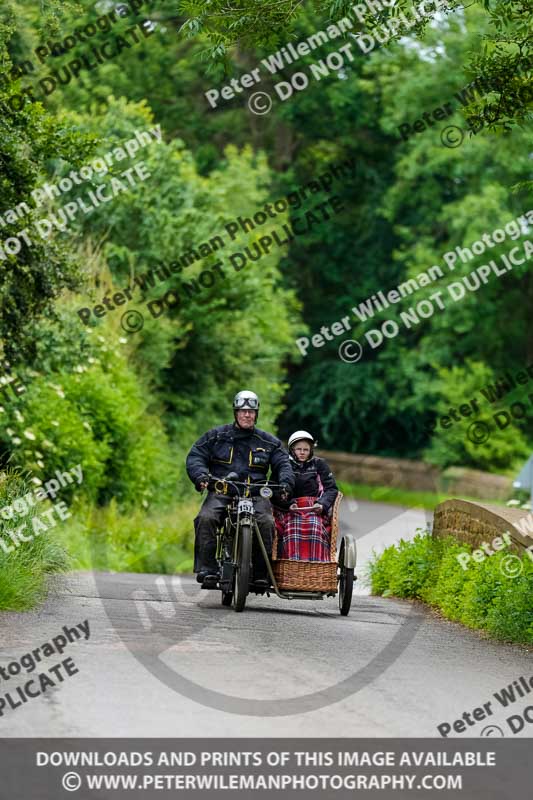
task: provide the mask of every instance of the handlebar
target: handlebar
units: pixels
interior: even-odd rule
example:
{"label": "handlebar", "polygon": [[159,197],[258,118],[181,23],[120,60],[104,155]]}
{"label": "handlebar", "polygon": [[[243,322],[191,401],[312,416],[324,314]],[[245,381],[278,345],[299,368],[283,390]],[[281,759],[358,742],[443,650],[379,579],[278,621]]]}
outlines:
{"label": "handlebar", "polygon": [[207,488],[213,490],[218,493],[223,493],[221,489],[217,489],[217,484],[227,485],[231,486],[236,490],[236,494],[240,496],[239,487],[243,487],[251,492],[249,493],[254,495],[253,489],[259,490],[256,492],[257,494],[262,487],[275,488],[281,488],[281,485],[267,481],[251,483],[251,482],[235,480],[238,476],[235,473],[229,473],[227,476],[219,478],[214,477],[210,474],[206,476]]}

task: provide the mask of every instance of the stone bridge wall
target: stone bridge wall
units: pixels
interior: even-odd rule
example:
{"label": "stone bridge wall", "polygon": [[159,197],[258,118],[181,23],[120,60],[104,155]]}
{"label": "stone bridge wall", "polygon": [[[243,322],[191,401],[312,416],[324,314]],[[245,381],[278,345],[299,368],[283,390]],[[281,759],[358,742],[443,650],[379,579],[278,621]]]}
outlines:
{"label": "stone bridge wall", "polygon": [[455,467],[451,467],[443,471],[421,461],[387,458],[376,456],[352,454],[322,450],[317,450],[317,454],[327,459],[336,477],[348,482],[392,487],[417,491],[438,492],[488,500],[506,500],[512,495],[512,481],[508,478],[479,471]]}
{"label": "stone bridge wall", "polygon": [[516,523],[529,516],[529,512],[522,509],[508,508],[454,499],[439,504],[435,509],[433,525],[433,536],[439,537],[452,536],[477,548],[484,542],[490,545],[492,539],[509,531],[513,542],[512,549],[519,553],[525,548],[533,545],[533,536],[525,535],[516,527]]}

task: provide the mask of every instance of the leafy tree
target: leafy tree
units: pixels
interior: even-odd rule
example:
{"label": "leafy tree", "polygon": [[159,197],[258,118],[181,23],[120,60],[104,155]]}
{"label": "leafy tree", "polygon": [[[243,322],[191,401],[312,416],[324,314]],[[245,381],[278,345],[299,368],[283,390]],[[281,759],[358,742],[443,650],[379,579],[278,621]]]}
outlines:
{"label": "leafy tree", "polygon": [[[509,471],[518,466],[518,461],[528,458],[530,450],[519,427],[513,424],[500,428],[493,417],[502,407],[499,402],[492,406],[481,391],[494,384],[497,377],[484,363],[467,361],[464,365],[440,370],[435,387],[439,396],[435,429],[430,448],[425,455],[430,462],[442,467],[459,464],[480,469]],[[463,403],[469,403],[472,399],[476,400],[480,412],[473,412],[471,416],[463,417],[458,421],[451,418],[452,424],[446,423],[447,427],[442,427],[440,420]],[[513,392],[502,401],[506,408],[517,399]]]}
{"label": "leafy tree", "polygon": [[[490,23],[490,28],[471,53],[469,69],[472,73],[472,83],[488,79],[496,95],[477,102],[474,113],[492,124],[504,120],[523,121],[528,119],[533,98],[528,88],[532,64],[530,28],[533,0],[478,0],[474,5],[484,9]],[[252,5],[247,0],[235,1],[229,7],[226,0],[193,0],[184,4],[184,10],[190,15],[182,30],[192,38],[204,33],[210,42],[209,56],[213,59],[227,58],[227,50],[237,44],[247,47],[259,44],[273,46],[287,40],[287,30],[291,36],[302,12],[302,3],[295,0],[273,3],[269,0],[260,0]],[[376,12],[356,19],[356,29],[370,33],[384,27],[391,42],[405,36],[405,26],[398,26],[396,34],[390,21],[399,20],[402,13],[414,24],[409,30],[409,36],[422,36],[431,24],[429,16],[416,21],[411,0],[397,0],[392,6],[375,4]],[[313,6],[325,21],[334,20],[350,13],[354,5],[351,0],[315,0]],[[450,16],[461,14],[467,6],[457,0],[448,0],[448,11],[439,11],[439,17],[447,12]],[[464,53],[463,68],[468,69],[468,62]]]}
{"label": "leafy tree", "polygon": [[20,81],[13,78],[9,50],[14,40],[14,7],[9,5],[3,12],[3,20],[0,24],[0,63],[1,67],[0,106],[3,110],[0,116],[0,180],[1,236],[0,303],[2,311],[0,318],[0,336],[5,354],[14,361],[33,350],[26,333],[27,323],[51,308],[64,287],[74,288],[79,283],[78,265],[68,250],[61,246],[23,233],[38,218],[30,194],[48,174],[56,159],[63,157],[76,164],[90,153],[94,145],[94,138],[82,136],[72,127],[46,113],[40,104],[29,102],[20,91]]}

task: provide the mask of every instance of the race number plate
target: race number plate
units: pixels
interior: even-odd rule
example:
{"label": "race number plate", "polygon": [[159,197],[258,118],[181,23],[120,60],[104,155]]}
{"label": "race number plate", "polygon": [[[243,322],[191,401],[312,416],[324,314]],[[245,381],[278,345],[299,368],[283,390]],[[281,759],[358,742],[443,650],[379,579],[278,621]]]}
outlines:
{"label": "race number plate", "polygon": [[239,513],[245,513],[252,514],[254,510],[253,504],[251,500],[244,499],[239,500],[238,509]]}

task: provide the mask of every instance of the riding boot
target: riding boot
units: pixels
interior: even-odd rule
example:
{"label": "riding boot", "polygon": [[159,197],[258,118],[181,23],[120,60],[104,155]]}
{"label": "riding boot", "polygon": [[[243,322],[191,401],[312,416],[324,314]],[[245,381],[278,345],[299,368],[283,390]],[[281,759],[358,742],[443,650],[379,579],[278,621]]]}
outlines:
{"label": "riding boot", "polygon": [[223,497],[209,492],[194,522],[195,530],[195,559],[194,568],[195,572],[207,574],[215,574],[219,571],[216,559],[216,534],[219,526],[224,516],[226,507],[229,501],[227,497]]}

